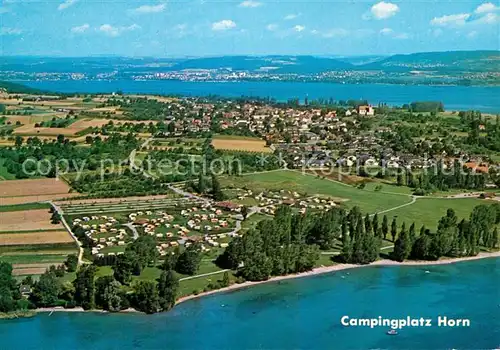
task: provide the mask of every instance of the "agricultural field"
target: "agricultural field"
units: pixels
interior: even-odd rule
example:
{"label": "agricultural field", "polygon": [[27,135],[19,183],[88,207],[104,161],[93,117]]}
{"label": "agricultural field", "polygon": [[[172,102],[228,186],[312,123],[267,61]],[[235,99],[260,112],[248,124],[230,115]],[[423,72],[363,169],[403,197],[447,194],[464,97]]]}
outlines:
{"label": "agricultural field", "polygon": [[42,179],[16,180],[0,181],[0,206],[14,205],[59,199],[61,199],[80,195],[77,193],[72,191],[68,185],[63,181],[52,178],[44,178]]}
{"label": "agricultural field", "polygon": [[33,124],[26,124],[15,129],[14,132],[15,135],[28,136],[35,136],[39,135],[46,136],[53,136],[62,135],[70,137],[75,136],[79,133],[90,127],[100,127],[107,124],[110,120],[102,119],[80,119],[70,124],[69,126],[60,128],[61,127],[37,127]]}
{"label": "agricultural field", "polygon": [[73,240],[66,230],[46,230],[48,231],[34,232],[25,233],[22,231],[18,232],[6,233],[0,232],[0,246],[19,245],[24,245],[28,243],[31,245],[42,244],[48,244],[69,243],[73,242]]}
{"label": "agricultural field", "polygon": [[14,268],[14,274],[19,275],[33,274],[37,275],[43,273],[48,266],[61,264],[69,254],[77,254],[77,248],[76,243],[71,236],[64,228],[62,224],[52,224],[48,203],[31,203],[19,205],[0,206],[0,260],[12,263]]}
{"label": "agricultural field", "polygon": [[247,138],[231,137],[217,136],[212,140],[212,144],[215,149],[236,151],[247,152],[268,153],[272,153],[272,150],[268,147],[266,147],[265,141],[255,138]]}
{"label": "agricultural field", "polygon": [[66,194],[70,192],[70,187],[65,182],[54,179],[50,179],[25,180],[19,180],[4,182],[0,182],[0,197],[26,196],[60,194]]}
{"label": "agricultural field", "polygon": [[0,212],[0,232],[8,232],[23,231],[40,230],[63,229],[63,226],[59,224],[54,225],[50,221],[51,215],[48,210],[42,209],[36,210],[28,210],[18,211]]}

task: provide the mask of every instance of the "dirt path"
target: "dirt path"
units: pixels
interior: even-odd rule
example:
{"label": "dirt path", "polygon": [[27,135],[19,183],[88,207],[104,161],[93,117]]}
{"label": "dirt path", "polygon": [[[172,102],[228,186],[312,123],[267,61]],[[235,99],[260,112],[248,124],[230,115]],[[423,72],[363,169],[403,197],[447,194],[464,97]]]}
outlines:
{"label": "dirt path", "polygon": [[[381,211],[375,214],[382,214],[396,210],[413,204],[416,202],[417,198],[418,197],[412,196],[410,197],[412,198],[411,202],[391,208]],[[370,215],[373,216],[374,214]]]}
{"label": "dirt path", "polygon": [[192,276],[187,277],[179,279],[179,281],[191,280],[192,279],[204,277],[218,274],[223,273],[227,271],[230,271],[230,269],[225,269],[223,270],[217,271],[203,274]]}

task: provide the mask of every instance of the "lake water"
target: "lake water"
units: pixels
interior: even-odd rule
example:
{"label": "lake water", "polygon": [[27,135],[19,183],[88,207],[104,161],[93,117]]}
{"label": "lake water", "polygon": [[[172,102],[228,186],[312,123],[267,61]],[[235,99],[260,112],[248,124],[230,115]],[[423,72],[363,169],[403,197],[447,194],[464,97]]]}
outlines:
{"label": "lake water", "polygon": [[188,82],[164,80],[160,81],[135,81],[131,80],[115,81],[104,81],[63,80],[59,81],[27,81],[19,82],[29,86],[46,90],[65,92],[110,93],[120,90],[127,93],[162,94],[172,94],[198,96],[217,95],[227,97],[254,96],[275,98],[280,101],[285,101],[291,98],[297,98],[304,99],[307,95],[310,100],[320,98],[332,98],[336,100],[359,99],[366,99],[372,104],[376,105],[380,102],[392,105],[401,105],[415,101],[439,101],[443,102],[447,110],[479,110],[486,113],[495,113],[500,112],[500,87],[431,86],[382,85],[372,84],[345,84],[290,82]]}
{"label": "lake water", "polygon": [[[242,290],[217,294],[180,304],[170,312],[151,316],[131,314],[56,313],[39,315],[35,318],[0,321],[0,349],[7,349],[194,349],[378,349],[494,349],[500,345],[500,258],[454,264],[418,267],[372,267],[342,271],[330,274],[266,284]],[[433,326],[429,328],[403,328],[397,336],[386,335],[387,327],[373,328],[348,328],[341,325],[340,320],[345,314],[353,318],[372,318],[380,316],[387,318],[425,317],[433,319]],[[437,328],[437,317],[441,315],[450,318],[470,318],[471,326],[467,328]]]}

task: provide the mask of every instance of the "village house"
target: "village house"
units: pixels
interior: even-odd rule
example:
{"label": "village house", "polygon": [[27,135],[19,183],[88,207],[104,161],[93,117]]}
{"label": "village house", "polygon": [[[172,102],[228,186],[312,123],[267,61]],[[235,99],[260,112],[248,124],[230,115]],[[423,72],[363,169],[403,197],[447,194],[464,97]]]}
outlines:
{"label": "village house", "polygon": [[357,113],[361,116],[373,116],[375,115],[375,111],[373,107],[369,105],[368,106],[364,105],[360,106],[358,106],[357,111]]}

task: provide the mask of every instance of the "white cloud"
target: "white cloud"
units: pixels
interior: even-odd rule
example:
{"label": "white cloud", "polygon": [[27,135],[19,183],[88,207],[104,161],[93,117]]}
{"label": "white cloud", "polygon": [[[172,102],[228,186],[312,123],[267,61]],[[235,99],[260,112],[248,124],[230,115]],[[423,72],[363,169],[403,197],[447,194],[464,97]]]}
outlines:
{"label": "white cloud", "polygon": [[101,32],[107,35],[112,37],[116,37],[120,35],[125,32],[132,31],[134,31],[140,29],[141,27],[136,24],[131,24],[133,25],[127,26],[115,27],[109,24],[103,24],[97,29]]}
{"label": "white cloud", "polygon": [[500,22],[500,17],[495,13],[487,13],[487,14],[475,21],[474,22],[474,23],[483,24],[495,24],[498,22]]}
{"label": "white cloud", "polygon": [[390,28],[384,28],[380,30],[380,34],[384,35],[388,35],[393,33],[394,31]]}
{"label": "white cloud", "polygon": [[71,32],[74,33],[78,33],[78,34],[86,32],[90,27],[91,26],[87,23],[84,24],[80,26],[76,26],[71,28]]}
{"label": "white cloud", "polygon": [[187,28],[187,24],[179,24],[175,26],[174,29],[174,30],[179,31],[185,31]]}
{"label": "white cloud", "polygon": [[370,10],[370,14],[363,15],[363,19],[369,19],[373,18],[378,20],[387,19],[396,15],[399,11],[400,10],[398,5],[391,3],[382,1],[372,6]]}
{"label": "white cloud", "polygon": [[496,11],[500,9],[500,7],[497,6],[490,2],[486,3],[484,3],[477,7],[475,11],[473,11],[477,14],[480,14],[492,12]]}
{"label": "white cloud", "polygon": [[270,23],[272,24],[268,24],[266,27],[267,30],[270,31],[276,31],[278,29],[278,25],[276,24]]}
{"label": "white cloud", "polygon": [[260,6],[263,4],[261,3],[256,1],[250,0],[245,0],[239,4],[239,7],[251,8],[255,8]]}
{"label": "white cloud", "polygon": [[293,20],[299,17],[301,15],[299,14],[289,14],[285,16],[284,19],[285,20]]}
{"label": "white cloud", "polygon": [[64,10],[71,6],[75,4],[78,0],[67,0],[60,4],[59,3],[58,9],[59,11]]}
{"label": "white cloud", "polygon": [[410,39],[410,35],[407,33],[400,33],[395,35],[394,34],[394,39],[405,40]]}
{"label": "white cloud", "polygon": [[447,15],[440,17],[436,17],[430,21],[431,25],[436,26],[444,27],[451,26],[460,26],[465,25],[467,20],[469,19],[471,15],[467,13],[461,13],[463,14]]}
{"label": "white cloud", "polygon": [[321,35],[325,38],[344,37],[348,36],[350,32],[348,30],[341,28],[333,28],[335,29],[326,30],[328,31],[322,33]]}
{"label": "white cloud", "polygon": [[218,22],[214,22],[212,25],[212,30],[215,31],[224,31],[232,29],[236,27],[236,23],[235,22],[231,20],[226,19]]}
{"label": "white cloud", "polygon": [[378,32],[380,33],[380,34],[391,38],[394,39],[398,39],[403,40],[411,38],[409,37],[411,36],[407,33],[403,33],[405,32],[399,33],[395,32],[392,28],[384,28]]}
{"label": "white cloud", "polygon": [[140,14],[146,14],[163,12],[166,8],[166,4],[164,3],[160,3],[162,4],[154,5],[143,5],[132,10],[133,13]]}
{"label": "white cloud", "polygon": [[471,39],[475,38],[478,34],[478,32],[476,31],[472,31],[467,34],[467,38]]}
{"label": "white cloud", "polygon": [[301,25],[297,25],[293,27],[294,31],[299,32],[301,32],[305,30],[305,26]]}
{"label": "white cloud", "polygon": [[437,28],[433,30],[432,33],[434,37],[438,37],[442,35],[443,34],[443,30],[439,28]]}
{"label": "white cloud", "polygon": [[1,36],[6,35],[18,35],[22,34],[22,30],[17,28],[3,27],[1,27],[0,30],[0,34]]}

